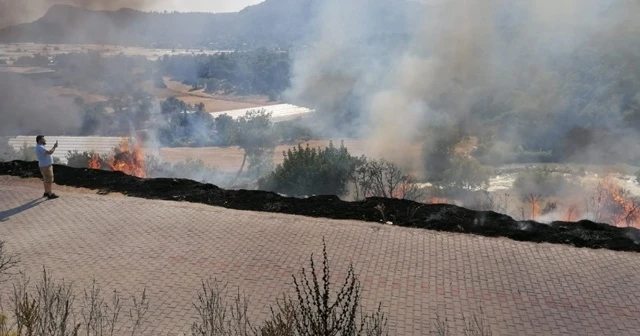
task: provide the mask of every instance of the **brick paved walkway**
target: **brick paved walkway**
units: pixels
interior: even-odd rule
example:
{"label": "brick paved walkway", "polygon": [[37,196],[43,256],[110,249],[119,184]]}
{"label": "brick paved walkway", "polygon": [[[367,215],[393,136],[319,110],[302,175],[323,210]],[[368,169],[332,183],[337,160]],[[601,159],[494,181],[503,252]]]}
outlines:
{"label": "brick paved walkway", "polygon": [[[264,318],[275,298],[291,289],[291,274],[306,264],[310,254],[320,252],[322,237],[326,238],[334,275],[342,277],[349,261],[353,262],[365,289],[364,296],[371,308],[380,300],[389,316],[392,335],[428,335],[436,314],[448,318],[454,331],[461,331],[463,314],[467,316],[481,308],[495,335],[638,335],[640,328],[640,255],[602,250],[577,249],[565,246],[514,242],[509,240],[443,233],[348,221],[325,220],[285,215],[244,212],[193,204],[95,195],[84,193],[63,193],[61,199],[28,204],[41,193],[38,184],[15,181],[0,186],[0,235],[10,250],[20,253],[24,271],[35,278],[46,265],[55,278],[72,281],[77,289],[89,286],[93,277],[106,289],[118,288],[129,295],[147,286],[151,305],[144,335],[178,335],[187,330],[195,317],[192,305],[201,280],[210,276],[227,281],[250,296],[252,306],[251,315],[258,319]],[[10,284],[0,284],[5,292]]]}

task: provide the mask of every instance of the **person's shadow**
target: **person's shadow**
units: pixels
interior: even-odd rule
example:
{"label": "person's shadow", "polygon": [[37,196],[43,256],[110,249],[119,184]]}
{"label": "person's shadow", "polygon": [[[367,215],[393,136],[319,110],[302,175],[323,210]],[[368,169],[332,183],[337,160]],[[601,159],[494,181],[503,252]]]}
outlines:
{"label": "person's shadow", "polygon": [[44,202],[44,198],[40,198],[28,202],[24,204],[14,208],[6,210],[0,211],[0,222],[4,222],[8,220],[9,220],[10,217],[20,213],[26,211],[39,205],[40,203]]}

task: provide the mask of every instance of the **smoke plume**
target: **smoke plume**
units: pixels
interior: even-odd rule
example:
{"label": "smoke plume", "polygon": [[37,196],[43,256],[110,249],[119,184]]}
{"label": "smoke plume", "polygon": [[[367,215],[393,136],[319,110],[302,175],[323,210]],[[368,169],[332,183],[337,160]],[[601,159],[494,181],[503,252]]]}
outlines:
{"label": "smoke plume", "polygon": [[[317,109],[329,117],[327,123],[343,120],[347,110],[351,118],[350,131],[370,137],[370,153],[411,165],[418,159],[401,150],[404,144],[414,141],[432,127],[460,127],[473,130],[478,121],[499,124],[498,135],[510,143],[537,150],[553,147],[572,126],[615,129],[625,136],[613,149],[630,156],[639,156],[637,146],[626,147],[640,138],[625,120],[630,105],[640,103],[640,23],[640,3],[632,0],[539,0],[511,1],[503,0],[423,1],[419,4],[411,2],[387,0],[374,3],[363,0],[344,1],[328,0],[321,3],[315,23],[315,35],[310,38],[309,47],[297,53],[293,71],[292,87],[287,94],[290,99]],[[580,154],[588,157],[600,155],[595,152]]]}
{"label": "smoke plume", "polygon": [[[0,118],[2,122],[0,126],[0,135],[34,134],[38,133],[51,134],[73,134],[78,132],[82,119],[80,111],[70,98],[58,96],[46,90],[56,85],[50,80],[34,80],[18,75],[6,73],[0,73]],[[123,0],[119,1],[83,0],[0,0],[0,28],[33,20],[45,13],[52,6],[58,4],[66,4],[88,9],[99,10],[112,10],[124,7],[131,7],[142,9],[152,4],[153,0]],[[68,18],[70,23],[74,25],[72,32],[80,34],[92,23],[80,18]],[[103,33],[110,34],[116,29],[112,29]]]}
{"label": "smoke plume", "polygon": [[0,73],[0,120],[0,135],[45,134],[52,134],[61,135],[75,132],[80,127],[81,117],[78,107],[74,104],[72,99],[58,96],[47,92],[41,87],[35,85],[32,81],[17,74]]}

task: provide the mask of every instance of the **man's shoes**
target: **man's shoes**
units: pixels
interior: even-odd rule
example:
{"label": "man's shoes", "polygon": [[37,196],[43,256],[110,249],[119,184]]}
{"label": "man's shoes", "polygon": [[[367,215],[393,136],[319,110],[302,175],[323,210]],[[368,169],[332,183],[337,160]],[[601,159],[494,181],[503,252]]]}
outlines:
{"label": "man's shoes", "polygon": [[59,196],[53,193],[49,194],[47,197],[49,200],[54,199],[60,198],[59,197]]}
{"label": "man's shoes", "polygon": [[49,195],[49,194],[45,192],[43,195],[43,197],[48,197]]}

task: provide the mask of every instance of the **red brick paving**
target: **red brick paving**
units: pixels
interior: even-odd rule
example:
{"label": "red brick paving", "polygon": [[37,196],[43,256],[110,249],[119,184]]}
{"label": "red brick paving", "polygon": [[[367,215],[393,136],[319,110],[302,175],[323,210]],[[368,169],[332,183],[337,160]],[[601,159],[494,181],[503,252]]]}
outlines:
{"label": "red brick paving", "polygon": [[[307,264],[309,254],[321,252],[322,237],[326,239],[334,276],[342,277],[351,261],[365,288],[364,298],[370,309],[381,301],[393,335],[428,335],[437,314],[448,319],[454,332],[460,332],[463,325],[462,316],[469,316],[481,307],[494,335],[638,335],[640,328],[640,254],[574,248],[566,246],[517,242],[503,239],[444,233],[359,222],[316,219],[296,216],[236,211],[194,204],[72,193],[67,188],[60,199],[44,202],[7,218],[6,210],[18,207],[40,196],[39,184],[12,181],[0,187],[0,236],[9,249],[20,254],[24,272],[35,278],[45,265],[56,278],[73,282],[78,290],[88,286],[94,278],[106,289],[118,289],[127,295],[147,288],[151,306],[144,335],[178,335],[188,330],[194,318],[193,301],[203,278],[216,277],[245,292],[251,299],[251,313],[257,320],[266,317],[268,306],[283,293],[291,290],[291,275]],[[3,283],[5,294],[11,284]]]}

